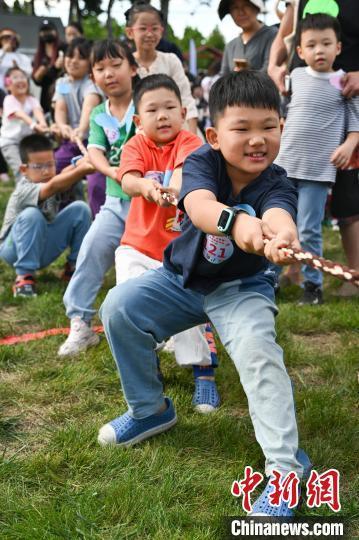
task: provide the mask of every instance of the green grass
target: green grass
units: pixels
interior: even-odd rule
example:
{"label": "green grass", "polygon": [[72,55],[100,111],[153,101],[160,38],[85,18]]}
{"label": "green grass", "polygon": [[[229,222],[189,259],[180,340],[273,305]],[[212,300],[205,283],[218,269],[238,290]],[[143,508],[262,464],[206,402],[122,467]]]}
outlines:
{"label": "green grass", "polygon": [[[64,337],[56,336],[39,341],[0,348],[0,537],[11,540],[56,539],[213,539],[220,538],[221,516],[242,514],[239,502],[230,495],[232,480],[242,477],[245,465],[250,465],[256,470],[263,471],[263,459],[249,419],[246,400],[235,369],[221,347],[217,378],[223,404],[216,414],[206,417],[194,413],[191,406],[192,378],[188,370],[178,368],[171,357],[163,353],[162,362],[168,393],[174,399],[179,417],[179,424],[169,432],[128,450],[98,447],[96,440],[98,427],[124,410],[125,406],[113,360],[104,339],[98,347],[71,359],[59,359],[55,354]],[[325,281],[326,303],[322,306],[297,308],[295,302],[301,292],[294,286],[281,296],[277,326],[279,341],[285,352],[287,367],[294,381],[301,446],[307,450],[319,472],[335,466],[341,473],[342,514],[351,517],[353,524],[359,518],[357,369],[359,344],[359,318],[358,301],[337,300],[333,294],[341,283],[331,278]],[[0,337],[67,325],[62,302],[64,287],[57,278],[63,259],[39,274],[38,283],[39,297],[29,300],[12,299],[13,271],[0,261]],[[338,232],[325,232],[326,255],[343,261]],[[0,215],[2,215],[11,188],[0,187]],[[107,277],[97,304],[101,302],[115,278],[112,271]],[[302,507],[301,514],[331,515],[327,506],[315,511]]]}

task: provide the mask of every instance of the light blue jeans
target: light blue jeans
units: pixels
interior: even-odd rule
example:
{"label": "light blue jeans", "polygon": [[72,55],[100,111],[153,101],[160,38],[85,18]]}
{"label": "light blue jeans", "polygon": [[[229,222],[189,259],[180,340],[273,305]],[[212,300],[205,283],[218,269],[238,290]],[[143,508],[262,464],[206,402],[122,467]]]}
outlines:
{"label": "light blue jeans", "polygon": [[[323,251],[322,228],[322,223],[324,216],[326,202],[330,186],[330,183],[302,180],[291,179],[298,191],[298,201],[297,224],[299,239],[302,249],[313,253],[322,257]],[[322,288],[323,280],[322,272],[307,265],[302,265],[302,271],[305,282],[309,281]]]}
{"label": "light blue jeans", "polygon": [[270,474],[274,468],[282,472],[295,471],[302,475],[302,468],[296,458],[298,437],[291,383],[283,362],[283,351],[276,342],[274,319],[277,311],[274,301],[273,281],[271,277],[262,273],[244,279],[222,284],[213,292],[205,296],[192,290],[183,288],[182,277],[161,268],[146,273],[140,277],[114,287],[108,294],[101,308],[100,313],[111,350],[116,361],[130,414],[135,418],[142,419],[157,412],[163,403],[163,387],[158,378],[155,348],[157,344],[170,336],[210,320],[217,330],[219,337],[235,364],[248,399],[249,409],[256,436],[266,458],[266,474]]}
{"label": "light blue jeans", "polygon": [[91,212],[87,204],[81,201],[76,201],[60,211],[51,223],[47,221],[39,208],[29,207],[23,210],[17,217],[15,222],[0,248],[0,257],[15,268],[17,275],[33,274],[38,269],[46,267],[59,257],[66,248],[71,247],[68,259],[70,263],[75,264],[83,240],[91,224]]}
{"label": "light blue jeans", "polygon": [[96,312],[93,308],[93,304],[102,285],[106,273],[115,263],[115,250],[119,245],[124,229],[130,202],[122,200],[117,197],[107,196],[104,204],[97,215],[83,241],[77,261],[75,272],[65,292],[64,301],[67,316],[71,319],[77,316],[89,323]]}
{"label": "light blue jeans", "polygon": [[[322,257],[323,252],[322,229],[322,223],[324,216],[326,201],[331,183],[302,180],[290,178],[297,190],[298,194],[297,226],[299,239],[302,249],[313,253]],[[323,284],[323,276],[321,271],[315,269],[308,265],[302,265],[303,283],[310,281],[321,288]],[[275,273],[277,280],[283,269],[282,266],[271,264],[268,266]]]}

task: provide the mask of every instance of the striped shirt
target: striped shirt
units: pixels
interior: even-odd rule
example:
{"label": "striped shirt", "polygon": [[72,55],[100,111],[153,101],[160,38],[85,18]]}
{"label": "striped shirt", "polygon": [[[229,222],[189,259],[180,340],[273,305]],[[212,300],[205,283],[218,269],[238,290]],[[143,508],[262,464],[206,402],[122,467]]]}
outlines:
{"label": "striped shirt", "polygon": [[280,151],[275,163],[286,169],[288,177],[296,179],[329,182],[335,182],[336,169],[330,162],[330,158],[335,149],[344,141],[348,133],[359,131],[359,98],[345,99],[338,88],[332,84],[335,73],[319,73],[308,67],[294,69],[291,75],[292,96],[288,109],[288,114],[282,135]]}

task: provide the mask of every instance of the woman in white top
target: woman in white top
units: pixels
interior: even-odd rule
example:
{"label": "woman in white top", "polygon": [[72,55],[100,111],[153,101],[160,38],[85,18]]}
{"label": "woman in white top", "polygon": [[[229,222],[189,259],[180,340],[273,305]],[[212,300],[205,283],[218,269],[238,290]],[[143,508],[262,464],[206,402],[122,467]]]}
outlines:
{"label": "woman in white top", "polygon": [[162,73],[167,75],[174,79],[180,90],[183,105],[187,111],[186,117],[188,130],[197,134],[197,121],[198,113],[196,107],[194,98],[192,97],[190,84],[179,59],[175,54],[160,52],[156,48],[163,34],[164,29],[162,15],[160,11],[148,4],[140,4],[134,6],[125,13],[126,19],[126,31],[127,37],[135,43],[136,49],[134,56],[138,65],[138,75],[143,78],[149,75]]}
{"label": "woman in white top", "polygon": [[32,70],[31,59],[24,54],[17,52],[17,50],[20,44],[19,37],[16,32],[9,28],[5,28],[0,31],[0,88],[5,90],[5,86],[4,82],[5,74],[10,68],[18,67],[28,75],[30,75]]}

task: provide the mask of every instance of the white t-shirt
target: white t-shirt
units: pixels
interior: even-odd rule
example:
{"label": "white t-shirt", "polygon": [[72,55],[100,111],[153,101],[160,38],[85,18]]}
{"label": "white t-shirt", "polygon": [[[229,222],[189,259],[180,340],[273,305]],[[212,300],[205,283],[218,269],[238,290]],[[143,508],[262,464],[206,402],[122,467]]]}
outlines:
{"label": "white t-shirt", "polygon": [[3,107],[3,116],[0,134],[0,146],[4,146],[12,144],[18,144],[22,138],[32,133],[30,126],[20,119],[16,118],[13,116],[15,112],[22,111],[31,117],[33,117],[33,112],[35,108],[42,108],[38,100],[32,96],[27,96],[25,102],[20,102],[14,95],[7,95],[4,100]]}

